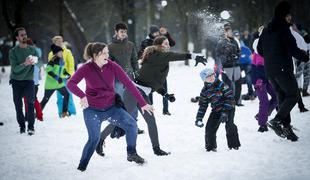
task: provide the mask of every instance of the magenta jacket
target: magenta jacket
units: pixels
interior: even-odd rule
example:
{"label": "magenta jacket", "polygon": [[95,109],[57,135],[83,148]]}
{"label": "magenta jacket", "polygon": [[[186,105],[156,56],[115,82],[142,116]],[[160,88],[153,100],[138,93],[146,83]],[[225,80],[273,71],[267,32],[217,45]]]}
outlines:
{"label": "magenta jacket", "polygon": [[[109,59],[107,64],[100,68],[97,64],[92,61],[86,63],[81,66],[73,75],[69,80],[67,84],[68,89],[74,94],[79,97],[82,98],[86,96],[88,101],[89,107],[91,107],[99,109],[103,109],[109,107],[115,103],[115,98],[114,83],[116,78],[132,93],[141,107],[145,106],[147,104],[146,102],[136,87],[129,78],[119,65]],[[83,79],[85,79],[86,85],[86,89],[85,93],[76,85]],[[98,73],[101,73],[103,78],[104,78],[105,82],[101,79]]]}

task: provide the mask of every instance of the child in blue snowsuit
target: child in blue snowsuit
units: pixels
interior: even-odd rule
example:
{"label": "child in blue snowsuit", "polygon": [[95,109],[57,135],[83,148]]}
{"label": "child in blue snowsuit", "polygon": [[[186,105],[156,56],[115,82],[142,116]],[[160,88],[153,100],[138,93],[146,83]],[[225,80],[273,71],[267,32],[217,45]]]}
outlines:
{"label": "child in blue snowsuit", "polygon": [[239,140],[237,126],[234,124],[235,102],[232,90],[225,84],[221,81],[215,77],[214,69],[204,69],[200,74],[201,78],[204,82],[204,86],[200,94],[199,103],[199,107],[196,118],[195,125],[199,127],[203,127],[204,125],[202,121],[208,107],[208,105],[210,102],[212,110],[207,122],[205,129],[205,145],[206,151],[216,151],[217,146],[216,139],[216,133],[218,129],[221,122],[225,124],[226,133],[228,148],[238,150],[240,146],[240,142]]}

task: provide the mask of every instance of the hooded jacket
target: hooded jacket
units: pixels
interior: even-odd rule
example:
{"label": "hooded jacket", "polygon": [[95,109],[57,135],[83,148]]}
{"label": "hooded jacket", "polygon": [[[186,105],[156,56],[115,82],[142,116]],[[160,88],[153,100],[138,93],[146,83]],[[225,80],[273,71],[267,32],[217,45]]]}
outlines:
{"label": "hooded jacket", "polygon": [[275,14],[272,20],[268,25],[263,31],[259,39],[257,50],[260,55],[264,57],[265,63],[265,68],[267,77],[273,77],[278,74],[282,72],[293,73],[293,65],[292,56],[301,61],[307,62],[308,58],[307,54],[298,48],[295,39],[291,33],[289,27],[289,23],[286,22],[285,17],[289,12],[290,7],[286,4],[279,4],[275,10]]}
{"label": "hooded jacket", "polygon": [[224,37],[220,39],[216,48],[216,52],[218,60],[222,63],[223,68],[228,68],[232,67],[239,66],[239,64],[240,50],[237,42],[232,38],[224,38]]}

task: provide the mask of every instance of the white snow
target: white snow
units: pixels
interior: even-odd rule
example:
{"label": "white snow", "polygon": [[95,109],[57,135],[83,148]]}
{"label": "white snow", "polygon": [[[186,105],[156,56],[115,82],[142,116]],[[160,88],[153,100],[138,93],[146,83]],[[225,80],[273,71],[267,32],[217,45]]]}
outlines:
{"label": "white snow", "polygon": [[[83,147],[87,140],[87,133],[83,119],[82,110],[79,106],[79,99],[75,96],[75,102],[78,114],[69,118],[59,119],[57,115],[56,98],[55,93],[44,110],[44,122],[36,121],[35,128],[36,134],[32,136],[24,134],[19,134],[19,128],[16,119],[12,96],[12,88],[8,84],[9,68],[3,76],[0,86],[0,121],[4,122],[4,126],[0,126],[0,180],[58,180],[83,179],[144,180],[148,179],[155,180],[186,180],[191,179],[200,180],[220,180],[225,179],[250,180],[260,180],[264,179],[277,180],[305,180],[310,178],[310,112],[300,113],[297,105],[292,111],[292,124],[300,130],[295,132],[300,138],[298,142],[292,142],[278,137],[270,130],[266,133],[257,132],[258,126],[254,116],[258,110],[258,101],[243,101],[245,107],[237,107],[236,111],[235,122],[238,127],[241,144],[240,151],[228,150],[226,143],[225,128],[222,124],[217,132],[218,152],[205,152],[204,147],[204,128],[199,128],[194,125],[198,105],[190,102],[190,98],[199,94],[203,84],[198,73],[205,67],[201,65],[194,67],[183,66],[183,62],[171,63],[168,79],[169,92],[175,94],[176,102],[169,104],[169,109],[173,116],[162,116],[162,101],[159,95],[154,95],[154,104],[161,148],[172,152],[170,156],[160,157],[153,155],[150,140],[147,133],[138,136],[137,149],[139,154],[148,161],[143,167],[126,161],[126,147],[125,138],[117,139],[107,138],[104,151],[107,156],[101,157],[94,153],[86,171],[82,173],[76,169],[82,152]],[[44,82],[41,82],[38,95],[39,100],[43,98],[44,88]],[[138,124],[141,129],[147,130],[145,122],[140,115]],[[303,98],[306,107],[310,109],[310,97]],[[247,91],[243,84],[243,94]],[[103,129],[108,123],[102,123]],[[208,118],[209,109],[204,121]]]}

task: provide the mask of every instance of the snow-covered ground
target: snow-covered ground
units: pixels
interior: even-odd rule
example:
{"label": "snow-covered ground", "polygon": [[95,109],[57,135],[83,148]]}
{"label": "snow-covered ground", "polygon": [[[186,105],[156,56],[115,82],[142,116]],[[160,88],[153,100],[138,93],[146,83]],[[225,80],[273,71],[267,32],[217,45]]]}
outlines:
{"label": "snow-covered ground", "polygon": [[[153,154],[150,141],[147,133],[138,136],[137,149],[139,154],[147,160],[147,164],[141,166],[126,161],[126,147],[125,138],[117,139],[108,138],[106,142],[105,157],[100,157],[95,152],[86,171],[82,173],[76,169],[81,155],[82,149],[87,139],[87,132],[83,121],[82,110],[79,106],[79,99],[75,97],[78,115],[63,119],[57,118],[56,95],[52,96],[44,111],[44,122],[36,121],[35,127],[36,133],[33,137],[25,134],[19,134],[12,97],[12,88],[8,85],[9,69],[2,77],[0,88],[0,121],[4,121],[4,126],[0,126],[0,180],[58,180],[83,179],[144,180],[148,179],[161,180],[216,179],[259,180],[263,179],[278,180],[305,180],[310,178],[310,113],[299,113],[297,106],[292,110],[292,124],[300,130],[295,132],[300,138],[298,142],[292,142],[278,137],[271,131],[264,133],[257,132],[258,126],[254,116],[258,110],[258,101],[243,101],[245,107],[237,107],[235,121],[238,127],[241,144],[240,151],[228,150],[225,135],[225,129],[222,124],[217,132],[218,152],[205,152],[204,147],[204,128],[199,128],[194,125],[198,105],[190,102],[190,98],[198,95],[203,84],[199,77],[199,73],[203,66],[193,67],[183,66],[181,62],[172,63],[168,79],[169,92],[175,94],[176,102],[169,104],[169,109],[173,116],[163,116],[161,97],[154,94],[154,102],[156,118],[161,146],[165,150],[172,151],[171,155],[164,157],[158,157]],[[138,124],[141,129],[147,130],[145,122],[140,115]],[[44,82],[41,82],[38,95],[39,100],[42,99],[44,90],[43,86]],[[310,96],[304,99],[305,106],[310,109]],[[243,84],[243,94],[247,87]],[[103,123],[102,128],[108,124]],[[209,112],[204,119],[207,119]]]}

